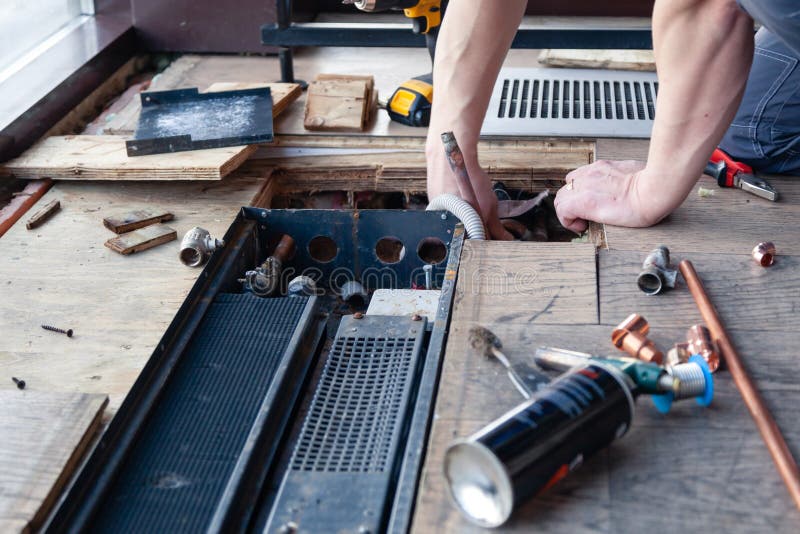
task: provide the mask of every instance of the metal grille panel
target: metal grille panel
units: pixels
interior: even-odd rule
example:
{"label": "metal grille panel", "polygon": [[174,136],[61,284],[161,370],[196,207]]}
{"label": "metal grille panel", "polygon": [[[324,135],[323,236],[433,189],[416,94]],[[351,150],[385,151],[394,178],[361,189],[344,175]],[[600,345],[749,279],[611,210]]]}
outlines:
{"label": "metal grille panel", "polygon": [[292,469],[310,471],[353,472],[383,472],[386,468],[403,398],[408,386],[416,342],[415,338],[358,337],[336,338],[327,362],[292,460]]}
{"label": "metal grille panel", "polygon": [[384,523],[387,504],[392,497],[392,482],[401,460],[421,358],[426,320],[414,321],[409,317],[367,316],[361,319],[343,318],[321,374],[278,496],[266,531],[273,531],[289,522],[297,523],[299,531],[322,532],[380,531]]}
{"label": "metal grille panel", "polygon": [[241,451],[257,412],[307,303],[307,298],[261,299],[250,295],[220,294],[211,305],[165,390],[156,410],[144,424],[137,444],[99,508],[100,512],[92,524],[92,531],[135,532],[171,532],[204,530],[213,513]]}
{"label": "metal grille panel", "polygon": [[649,137],[655,115],[658,84],[655,73],[580,69],[510,69],[502,69],[494,90],[482,131],[482,135],[551,135],[580,136]]}

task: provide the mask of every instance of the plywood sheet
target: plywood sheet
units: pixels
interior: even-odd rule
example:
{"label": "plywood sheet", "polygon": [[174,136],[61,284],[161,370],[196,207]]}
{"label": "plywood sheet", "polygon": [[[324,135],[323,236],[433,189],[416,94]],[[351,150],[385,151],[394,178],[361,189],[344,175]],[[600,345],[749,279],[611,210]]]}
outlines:
{"label": "plywood sheet", "polygon": [[4,532],[18,532],[24,529],[37,530],[56,499],[60,490],[74,471],[98,427],[108,399],[105,395],[93,395],[78,393],[54,393],[35,389],[39,386],[34,380],[26,390],[0,389],[0,471],[0,524]]}
{"label": "plywood sheet", "polygon": [[548,67],[581,68],[611,69],[641,71],[656,71],[654,54],[652,50],[628,50],[606,49],[595,50],[573,49],[545,49],[540,52],[538,60],[541,65]]}
{"label": "plywood sheet", "polygon": [[[728,374],[718,372],[716,396],[711,408],[703,409],[691,401],[676,404],[667,416],[658,413],[646,397],[639,398],[632,428],[627,435],[591,459],[544,494],[524,503],[500,532],[642,532],[657,523],[663,531],[678,532],[700,528],[708,531],[745,532],[766,531],[793,532],[800,518]],[[468,436],[522,401],[500,365],[453,341],[454,335],[451,330],[435,412],[434,421],[418,495],[412,532],[485,532],[466,521],[450,502],[442,471],[444,453],[451,440]],[[613,354],[609,326],[593,325],[571,326],[532,324],[515,319],[493,321],[487,318],[481,321],[499,336],[511,363],[530,362],[536,346],[548,345],[599,354]],[[800,387],[775,376],[792,366],[795,338],[769,338],[770,355],[763,353],[750,363],[761,369],[778,362],[779,370],[755,376],[794,452],[800,452],[800,415],[789,407],[800,400]],[[751,330],[741,332],[736,341],[743,353],[756,354],[766,341]],[[658,322],[653,327],[653,338],[662,346],[681,334],[683,329],[662,327]]]}
{"label": "plywood sheet", "polygon": [[[344,155],[306,156],[271,156],[268,149],[262,149],[236,172],[247,173],[266,168],[275,168],[276,188],[283,192],[358,190],[422,192],[426,190],[427,168],[423,145],[419,143],[407,143],[397,147],[396,153],[391,148],[375,149],[363,144],[364,153],[353,152]],[[540,190],[546,187],[558,188],[569,171],[593,161],[593,143],[578,141],[554,141],[522,140],[516,141],[484,140],[479,146],[481,164],[492,180],[501,180],[509,189]]]}
{"label": "plywood sheet", "polygon": [[124,136],[103,135],[99,136],[52,136],[39,142],[17,158],[7,162],[0,168],[20,178],[33,178],[46,177],[63,180],[219,180],[241,164],[256,150],[255,146],[228,147],[134,157],[127,156]]}
{"label": "plywood sheet", "polygon": [[[122,135],[101,135],[55,136],[44,139],[15,159],[5,163],[0,169],[21,178],[32,178],[47,177],[63,180],[219,180],[243,163],[256,149],[256,145],[229,147],[133,157],[127,155],[125,141],[135,128],[139,115],[126,112],[121,115],[132,119],[132,130]],[[273,116],[277,116],[303,92],[298,84],[278,84],[225,82],[212,84],[207,92],[246,89],[269,86],[273,95]],[[132,101],[139,103],[138,94]]]}
{"label": "plywood sheet", "polygon": [[[63,203],[58,224],[47,224],[33,231],[26,230],[23,222],[15,224],[0,240],[0,322],[3,334],[0,338],[0,377],[21,376],[43,390],[110,394],[111,411],[117,408],[202,270],[185,267],[178,259],[179,242],[175,241],[140,254],[122,256],[104,247],[103,243],[115,234],[103,226],[103,217],[125,211],[148,209],[172,212],[176,218],[168,224],[181,236],[194,226],[205,227],[216,237],[222,237],[242,206],[249,205],[267,206],[269,202],[268,178],[262,175],[226,179],[219,182],[139,182],[131,183],[63,182],[56,185],[40,202],[58,198]],[[75,330],[72,338],[54,335],[41,329],[42,322]]]}

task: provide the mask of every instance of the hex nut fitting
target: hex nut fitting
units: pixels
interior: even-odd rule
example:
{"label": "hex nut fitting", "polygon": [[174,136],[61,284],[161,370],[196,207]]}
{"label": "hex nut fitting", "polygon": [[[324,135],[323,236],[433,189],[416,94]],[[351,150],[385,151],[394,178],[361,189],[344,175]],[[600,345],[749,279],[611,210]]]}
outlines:
{"label": "hex nut fitting", "polygon": [[613,330],[611,338],[614,345],[621,350],[627,353],[633,357],[648,362],[655,363],[661,365],[664,359],[663,353],[656,347],[654,342],[646,337],[649,330],[649,325],[646,319],[639,315],[634,313],[628,317]]}
{"label": "hex nut fitting", "polygon": [[774,261],[774,257],[776,254],[776,250],[775,245],[771,242],[761,242],[752,250],[752,257],[763,267],[767,267],[773,265]]}

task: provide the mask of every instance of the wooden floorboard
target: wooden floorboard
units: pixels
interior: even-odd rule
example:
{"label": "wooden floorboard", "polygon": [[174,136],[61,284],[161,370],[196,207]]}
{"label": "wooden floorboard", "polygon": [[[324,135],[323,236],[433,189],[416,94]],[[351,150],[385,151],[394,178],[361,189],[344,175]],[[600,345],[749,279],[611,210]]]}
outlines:
{"label": "wooden floorboard", "polygon": [[18,532],[29,527],[33,532],[40,527],[62,488],[78,464],[82,455],[100,424],[102,412],[108,400],[105,395],[70,394],[25,390],[15,390],[0,390],[0,466],[0,529],[4,532]]}
{"label": "wooden floorboard", "polygon": [[[704,284],[722,319],[730,330],[759,328],[767,332],[800,331],[800,290],[800,256],[780,256],[772,267],[766,268],[760,266],[747,254],[687,253],[673,253],[674,267],[682,259],[690,259],[703,280]],[[679,327],[702,322],[701,316],[682,278],[679,274],[675,289],[650,297],[639,290],[636,279],[647,253],[617,250],[600,250],[599,255],[599,282],[600,320],[603,324],[616,325],[634,310],[655,324]]]}

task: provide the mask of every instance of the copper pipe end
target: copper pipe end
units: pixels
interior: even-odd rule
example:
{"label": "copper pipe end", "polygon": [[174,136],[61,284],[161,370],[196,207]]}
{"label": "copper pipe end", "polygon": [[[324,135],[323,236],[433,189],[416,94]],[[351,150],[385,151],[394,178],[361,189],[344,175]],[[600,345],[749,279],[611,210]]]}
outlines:
{"label": "copper pipe end", "polygon": [[761,242],[752,250],[752,257],[763,267],[771,266],[774,262],[774,257],[776,253],[775,245],[771,242]]}
{"label": "copper pipe end", "polygon": [[285,263],[294,255],[295,249],[295,241],[289,234],[284,234],[281,238],[272,255],[283,263]]}
{"label": "copper pipe end", "polygon": [[699,354],[707,362],[709,369],[713,374],[720,366],[720,359],[719,352],[711,336],[709,329],[702,325],[693,325],[687,332],[687,342],[690,355]]}
{"label": "copper pipe end", "polygon": [[649,323],[641,316],[636,313],[632,314],[621,323],[617,327],[612,333],[612,341],[616,347],[634,357],[647,362],[655,363],[661,365],[664,358],[663,354],[655,345],[653,341],[647,338],[647,334],[649,331]]}

